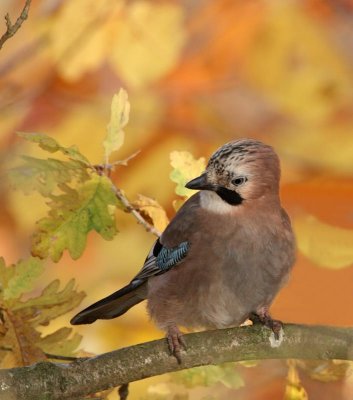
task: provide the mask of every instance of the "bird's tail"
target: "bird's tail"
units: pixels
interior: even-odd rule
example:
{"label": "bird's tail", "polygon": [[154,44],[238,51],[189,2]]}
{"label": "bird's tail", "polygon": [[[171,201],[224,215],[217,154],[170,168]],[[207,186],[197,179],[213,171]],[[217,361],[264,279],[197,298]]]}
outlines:
{"label": "bird's tail", "polygon": [[135,280],[128,285],[108,296],[102,299],[83,310],[73,317],[70,322],[72,325],[89,324],[93,323],[98,319],[111,319],[122,315],[132,307],[142,301],[146,298],[146,282],[139,282],[137,285]]}

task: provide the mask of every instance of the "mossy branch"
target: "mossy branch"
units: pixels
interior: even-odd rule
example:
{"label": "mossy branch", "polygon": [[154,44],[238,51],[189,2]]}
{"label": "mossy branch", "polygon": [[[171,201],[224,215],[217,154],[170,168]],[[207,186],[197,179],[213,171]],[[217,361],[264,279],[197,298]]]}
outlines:
{"label": "mossy branch", "polygon": [[218,364],[225,362],[270,359],[330,359],[353,360],[353,328],[295,325],[289,324],[284,326],[283,342],[277,347],[273,345],[273,333],[267,328],[260,326],[253,326],[202,332],[185,335],[188,350],[182,353],[183,362],[180,366],[174,357],[169,355],[166,340],[158,340],[125,348],[68,364],[41,362],[29,367],[15,368],[0,371],[0,398],[4,400],[41,399],[73,399],[127,383],[162,374],[203,365]]}

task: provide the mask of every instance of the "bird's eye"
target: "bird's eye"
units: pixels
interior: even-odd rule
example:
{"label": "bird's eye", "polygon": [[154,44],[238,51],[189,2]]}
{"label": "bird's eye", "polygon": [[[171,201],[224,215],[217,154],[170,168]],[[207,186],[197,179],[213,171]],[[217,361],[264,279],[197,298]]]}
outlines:
{"label": "bird's eye", "polygon": [[232,184],[236,185],[234,186],[239,186],[243,184],[247,181],[247,178],[245,177],[238,177],[232,180]]}

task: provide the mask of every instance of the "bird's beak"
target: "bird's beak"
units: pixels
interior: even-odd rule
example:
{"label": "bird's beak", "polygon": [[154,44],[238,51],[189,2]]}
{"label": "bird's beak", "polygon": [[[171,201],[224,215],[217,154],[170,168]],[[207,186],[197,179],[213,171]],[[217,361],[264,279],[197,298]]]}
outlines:
{"label": "bird's beak", "polygon": [[185,186],[186,188],[196,190],[212,190],[213,188],[213,186],[208,182],[206,173],[205,173],[200,176],[188,182]]}

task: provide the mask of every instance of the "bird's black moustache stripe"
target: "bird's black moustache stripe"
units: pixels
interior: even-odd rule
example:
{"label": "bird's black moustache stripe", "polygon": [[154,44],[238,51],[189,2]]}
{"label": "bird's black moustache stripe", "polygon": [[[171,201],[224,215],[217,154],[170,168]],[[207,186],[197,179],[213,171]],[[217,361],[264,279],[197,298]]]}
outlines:
{"label": "bird's black moustache stripe", "polygon": [[224,201],[231,205],[238,205],[242,203],[243,199],[237,192],[230,190],[224,187],[219,186],[219,187],[216,188],[215,191]]}

